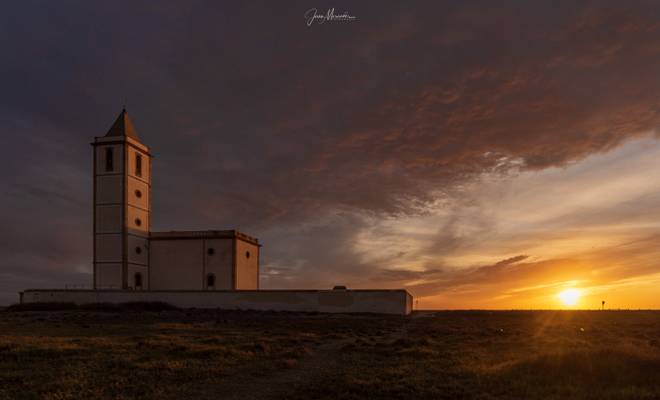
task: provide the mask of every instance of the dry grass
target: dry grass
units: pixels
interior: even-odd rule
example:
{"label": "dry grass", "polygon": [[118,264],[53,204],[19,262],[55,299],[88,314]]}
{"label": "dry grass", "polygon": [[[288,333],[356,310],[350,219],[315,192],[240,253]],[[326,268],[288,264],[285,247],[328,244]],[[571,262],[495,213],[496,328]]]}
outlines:
{"label": "dry grass", "polygon": [[599,312],[457,312],[419,313],[409,317],[275,313],[208,310],[173,310],[166,308],[135,307],[123,309],[74,309],[62,311],[0,311],[0,399],[78,399],[82,398],[153,399],[277,398],[286,399],[371,399],[375,398],[408,399],[510,399],[529,398],[558,399],[660,399],[660,312],[639,311]]}

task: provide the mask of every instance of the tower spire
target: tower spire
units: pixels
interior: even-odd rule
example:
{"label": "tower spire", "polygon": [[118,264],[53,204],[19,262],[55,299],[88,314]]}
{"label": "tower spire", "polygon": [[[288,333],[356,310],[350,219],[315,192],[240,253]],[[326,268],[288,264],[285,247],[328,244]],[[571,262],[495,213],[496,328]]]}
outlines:
{"label": "tower spire", "polygon": [[123,109],[105,136],[123,136],[130,137],[137,140],[140,140],[135,129],[133,124],[129,117],[124,105]]}

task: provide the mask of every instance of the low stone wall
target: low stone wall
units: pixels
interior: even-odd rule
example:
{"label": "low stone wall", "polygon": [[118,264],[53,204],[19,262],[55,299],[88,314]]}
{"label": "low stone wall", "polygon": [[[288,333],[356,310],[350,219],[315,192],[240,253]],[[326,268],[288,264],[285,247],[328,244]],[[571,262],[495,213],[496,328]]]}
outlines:
{"label": "low stone wall", "polygon": [[182,308],[208,308],[316,312],[339,313],[375,313],[408,315],[412,310],[412,296],[405,290],[256,290],[234,291],[143,291],[109,290],[64,290],[32,289],[21,292],[21,303],[56,302],[81,304],[98,303],[157,302],[164,302]]}

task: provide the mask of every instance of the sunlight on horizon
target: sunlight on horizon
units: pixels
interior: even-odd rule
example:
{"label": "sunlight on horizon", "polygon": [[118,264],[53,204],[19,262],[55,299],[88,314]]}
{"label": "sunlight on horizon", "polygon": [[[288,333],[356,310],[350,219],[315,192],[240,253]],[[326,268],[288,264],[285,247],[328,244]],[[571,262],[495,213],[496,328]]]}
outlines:
{"label": "sunlight on horizon", "polygon": [[557,295],[560,300],[565,306],[572,307],[577,305],[580,299],[581,295],[581,291],[575,288],[571,288],[562,291]]}

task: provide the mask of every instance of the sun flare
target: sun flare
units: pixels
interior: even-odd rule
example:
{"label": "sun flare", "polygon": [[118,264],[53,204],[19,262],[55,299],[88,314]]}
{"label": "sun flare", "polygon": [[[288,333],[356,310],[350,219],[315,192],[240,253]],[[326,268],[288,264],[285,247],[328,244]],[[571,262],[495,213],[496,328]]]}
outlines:
{"label": "sun flare", "polygon": [[571,288],[572,289],[567,289],[559,293],[558,296],[560,300],[564,305],[569,306],[575,306],[578,302],[580,298],[581,294],[579,289]]}

